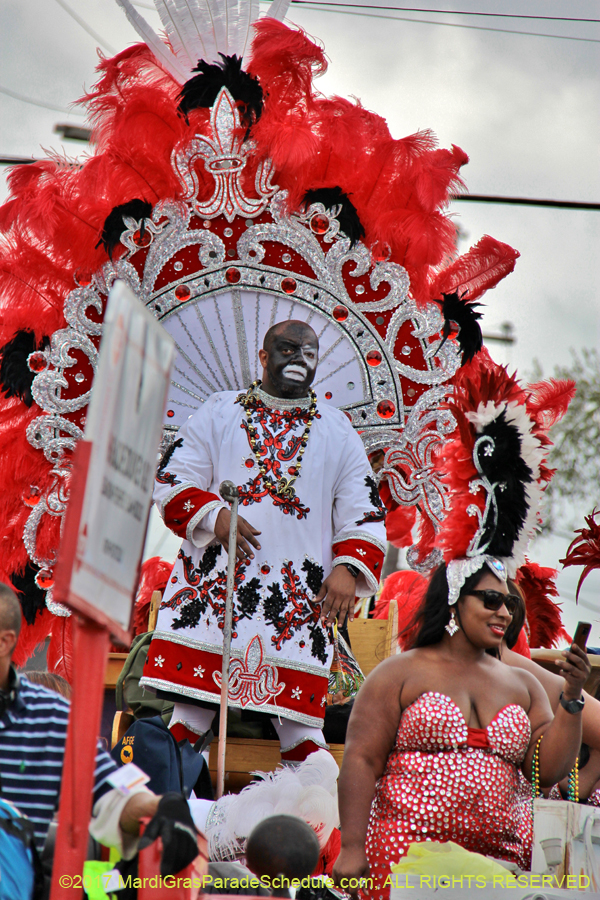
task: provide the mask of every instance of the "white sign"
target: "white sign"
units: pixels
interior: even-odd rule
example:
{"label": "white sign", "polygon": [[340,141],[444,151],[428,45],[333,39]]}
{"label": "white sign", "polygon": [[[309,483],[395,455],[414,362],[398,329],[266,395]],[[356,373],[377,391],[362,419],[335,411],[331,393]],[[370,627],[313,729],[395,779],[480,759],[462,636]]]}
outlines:
{"label": "white sign", "polygon": [[123,282],[117,281],[109,293],[98,366],[83,440],[92,444],[68,599],[77,607],[85,609],[87,603],[127,631],[130,623],[132,601],[137,582],[152,495],[165,404],[175,350],[172,339]]}

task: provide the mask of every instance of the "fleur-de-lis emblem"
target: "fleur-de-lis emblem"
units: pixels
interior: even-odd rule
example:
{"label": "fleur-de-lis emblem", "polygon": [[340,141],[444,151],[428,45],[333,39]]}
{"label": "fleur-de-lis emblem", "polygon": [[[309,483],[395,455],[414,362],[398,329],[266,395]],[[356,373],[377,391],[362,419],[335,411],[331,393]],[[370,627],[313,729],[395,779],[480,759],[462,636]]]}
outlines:
{"label": "fleur-de-lis emblem", "polygon": [[[230,223],[236,215],[256,217],[266,208],[269,199],[277,189],[269,182],[274,167],[270,160],[262,161],[256,173],[255,186],[258,197],[254,199],[246,196],[240,178],[246,165],[250,145],[244,143],[240,114],[230,93],[223,86],[211,110],[211,121],[212,139],[198,134],[185,149],[174,154],[173,164],[186,188],[186,199],[191,199],[199,217],[212,217],[222,213]],[[194,160],[198,157],[203,157],[205,167],[216,181],[212,198],[202,203],[197,201],[198,179],[194,169]]]}
{"label": "fleur-de-lis emblem", "polygon": [[[280,694],[285,688],[285,683],[277,683],[278,673],[276,667],[263,662],[264,650],[260,636],[256,635],[249,643],[246,649],[244,660],[235,659],[230,663],[229,686],[229,698],[235,702],[239,702],[243,708],[250,704],[257,706],[262,706]],[[213,679],[217,685],[221,687],[221,671],[213,671]]]}

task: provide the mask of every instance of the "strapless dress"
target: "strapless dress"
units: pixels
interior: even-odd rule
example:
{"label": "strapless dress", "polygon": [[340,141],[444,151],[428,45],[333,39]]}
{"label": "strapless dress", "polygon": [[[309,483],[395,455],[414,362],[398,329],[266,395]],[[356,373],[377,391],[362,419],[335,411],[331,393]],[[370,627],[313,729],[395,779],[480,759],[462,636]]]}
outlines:
{"label": "strapless dress", "polygon": [[387,900],[390,888],[384,884],[390,873],[390,866],[406,854],[409,844],[422,841],[452,841],[471,851],[517,863],[523,869],[530,869],[532,838],[531,802],[524,796],[519,768],[529,747],[531,732],[529,718],[522,707],[512,703],[501,709],[485,729],[469,728],[459,708],[449,697],[437,692],[428,692],[422,695],[403,712],[394,747],[389,756],[384,773],[378,781],[370,815],[366,844],[372,887],[360,893],[370,900]]}

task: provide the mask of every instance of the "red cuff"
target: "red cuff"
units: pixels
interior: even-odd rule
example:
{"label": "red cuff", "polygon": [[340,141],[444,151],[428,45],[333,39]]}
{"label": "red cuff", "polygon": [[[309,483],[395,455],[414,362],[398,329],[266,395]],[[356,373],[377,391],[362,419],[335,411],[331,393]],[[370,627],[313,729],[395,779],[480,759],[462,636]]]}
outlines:
{"label": "red cuff", "polygon": [[165,506],[163,518],[166,526],[181,538],[187,538],[187,527],[190,521],[205,507],[209,507],[213,508],[213,504],[223,502],[217,495],[194,488],[186,488],[179,493]]}
{"label": "red cuff", "polygon": [[340,557],[350,557],[363,567],[367,568],[377,582],[380,579],[384,555],[383,551],[373,543],[356,539],[348,539],[337,543],[333,545],[334,560]]}

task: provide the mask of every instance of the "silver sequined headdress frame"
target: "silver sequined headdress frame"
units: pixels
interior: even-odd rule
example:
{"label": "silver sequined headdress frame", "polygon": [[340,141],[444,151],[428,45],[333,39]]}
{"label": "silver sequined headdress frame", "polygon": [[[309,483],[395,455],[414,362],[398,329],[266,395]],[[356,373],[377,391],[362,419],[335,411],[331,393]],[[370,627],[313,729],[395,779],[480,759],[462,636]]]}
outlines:
{"label": "silver sequined headdress frame", "polygon": [[456,604],[467,579],[483,567],[483,565],[487,565],[491,572],[498,578],[505,581],[508,577],[505,563],[501,560],[484,554],[452,560],[447,564],[446,574],[448,583],[448,603],[450,607]]}

